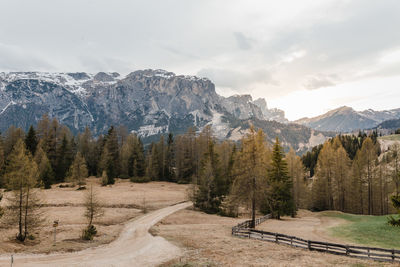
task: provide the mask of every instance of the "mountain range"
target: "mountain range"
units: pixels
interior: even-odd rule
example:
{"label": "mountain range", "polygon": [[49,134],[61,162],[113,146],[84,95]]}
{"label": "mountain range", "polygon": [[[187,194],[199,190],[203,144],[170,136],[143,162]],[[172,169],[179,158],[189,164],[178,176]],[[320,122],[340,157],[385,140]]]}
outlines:
{"label": "mountain range", "polygon": [[5,131],[11,124],[26,129],[32,124],[35,125],[45,113],[56,118],[74,132],[83,131],[87,125],[96,135],[105,133],[111,125],[123,125],[131,132],[136,132],[146,143],[155,140],[161,134],[171,132],[175,134],[184,133],[190,126],[200,130],[207,125],[211,125],[217,137],[223,139],[239,140],[245,133],[251,124],[263,129],[271,140],[278,136],[286,147],[291,146],[298,151],[304,151],[322,142],[332,134],[314,130],[302,125],[289,123],[281,109],[268,109],[266,99],[253,100],[250,95],[237,95],[226,97],[218,95],[215,90],[215,86],[209,79],[193,76],[179,75],[163,70],[147,70],[135,71],[125,76],[115,73],[100,72],[95,74],[81,72],[77,73],[10,72],[0,74],[0,130]]}
{"label": "mountain range", "polygon": [[345,106],[332,110],[322,115],[312,118],[303,118],[294,122],[317,130],[324,131],[330,131],[346,133],[349,132],[353,132],[358,130],[371,129],[375,128],[383,122],[389,120],[394,120],[400,118],[400,108],[391,110],[381,111],[375,111],[371,109],[366,110],[362,111],[357,111],[350,107]]}

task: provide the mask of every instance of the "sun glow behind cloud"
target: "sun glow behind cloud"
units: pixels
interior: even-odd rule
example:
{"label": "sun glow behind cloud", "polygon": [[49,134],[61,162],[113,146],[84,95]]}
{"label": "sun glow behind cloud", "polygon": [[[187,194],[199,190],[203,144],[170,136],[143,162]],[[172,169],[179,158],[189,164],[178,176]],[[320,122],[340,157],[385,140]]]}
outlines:
{"label": "sun glow behind cloud", "polygon": [[369,109],[382,110],[400,108],[400,77],[374,78],[322,88],[314,90],[299,90],[279,98],[270,99],[268,102],[269,107],[277,107],[285,110],[287,118],[291,120],[295,120],[304,117],[311,117],[319,115],[333,109],[343,106],[348,106],[352,107],[356,110],[362,110]]}

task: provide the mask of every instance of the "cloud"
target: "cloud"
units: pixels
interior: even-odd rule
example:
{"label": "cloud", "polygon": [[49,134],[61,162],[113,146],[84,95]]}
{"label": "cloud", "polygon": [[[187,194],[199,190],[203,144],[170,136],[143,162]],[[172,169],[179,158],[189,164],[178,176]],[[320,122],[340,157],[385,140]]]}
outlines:
{"label": "cloud", "polygon": [[319,74],[312,76],[308,77],[304,85],[305,88],[309,90],[313,90],[326,87],[335,86],[339,80],[340,79],[336,76],[338,75],[330,75]]}
{"label": "cloud", "polygon": [[206,77],[210,79],[219,87],[224,87],[232,89],[237,92],[243,93],[244,92],[249,92],[254,84],[274,84],[276,83],[272,78],[271,74],[267,70],[261,69],[244,71],[244,72],[236,70],[227,69],[207,68],[208,69],[203,69],[198,72],[197,75],[202,77]]}
{"label": "cloud", "polygon": [[234,32],[234,36],[236,40],[238,47],[242,50],[248,50],[252,48],[251,41],[250,39],[246,37],[243,33],[239,32]]}
{"label": "cloud", "polygon": [[1,57],[0,66],[0,70],[5,71],[41,71],[45,69],[51,69],[53,66],[39,55],[35,53],[26,51],[20,47],[17,46],[0,43],[0,59]]}

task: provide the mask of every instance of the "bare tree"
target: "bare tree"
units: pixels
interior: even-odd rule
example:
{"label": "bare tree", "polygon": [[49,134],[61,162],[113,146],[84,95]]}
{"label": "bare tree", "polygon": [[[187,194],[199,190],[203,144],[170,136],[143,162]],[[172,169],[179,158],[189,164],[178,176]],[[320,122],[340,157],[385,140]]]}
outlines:
{"label": "bare tree", "polygon": [[101,217],[104,213],[103,209],[99,200],[97,194],[93,189],[93,186],[90,186],[90,188],[85,194],[84,204],[85,206],[85,211],[84,215],[86,218],[88,222],[88,224],[87,228],[83,230],[82,238],[86,240],[92,240],[94,235],[96,235],[97,231],[94,225],[93,224],[94,220],[95,220]]}

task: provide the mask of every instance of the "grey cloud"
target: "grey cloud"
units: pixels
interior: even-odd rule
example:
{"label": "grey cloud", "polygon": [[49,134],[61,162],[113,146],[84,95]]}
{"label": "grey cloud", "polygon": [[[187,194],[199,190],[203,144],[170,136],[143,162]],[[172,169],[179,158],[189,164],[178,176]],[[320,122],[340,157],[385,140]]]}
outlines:
{"label": "grey cloud", "polygon": [[197,74],[202,77],[207,77],[213,81],[217,86],[222,87],[228,87],[238,92],[245,92],[249,90],[252,85],[256,83],[271,84],[276,84],[271,75],[268,71],[261,69],[250,71],[241,72],[241,71],[227,69],[208,68],[200,70]]}
{"label": "grey cloud", "polygon": [[333,86],[337,83],[338,79],[339,78],[335,75],[328,75],[319,74],[312,76],[307,79],[304,85],[305,88],[309,90],[314,90],[325,87]]}
{"label": "grey cloud", "polygon": [[28,52],[21,48],[17,46],[8,45],[0,43],[0,71],[40,71],[54,67],[40,56],[34,53]]}
{"label": "grey cloud", "polygon": [[236,40],[238,47],[243,50],[248,50],[252,48],[251,41],[250,39],[246,37],[243,33],[239,32],[234,32],[234,36]]}

